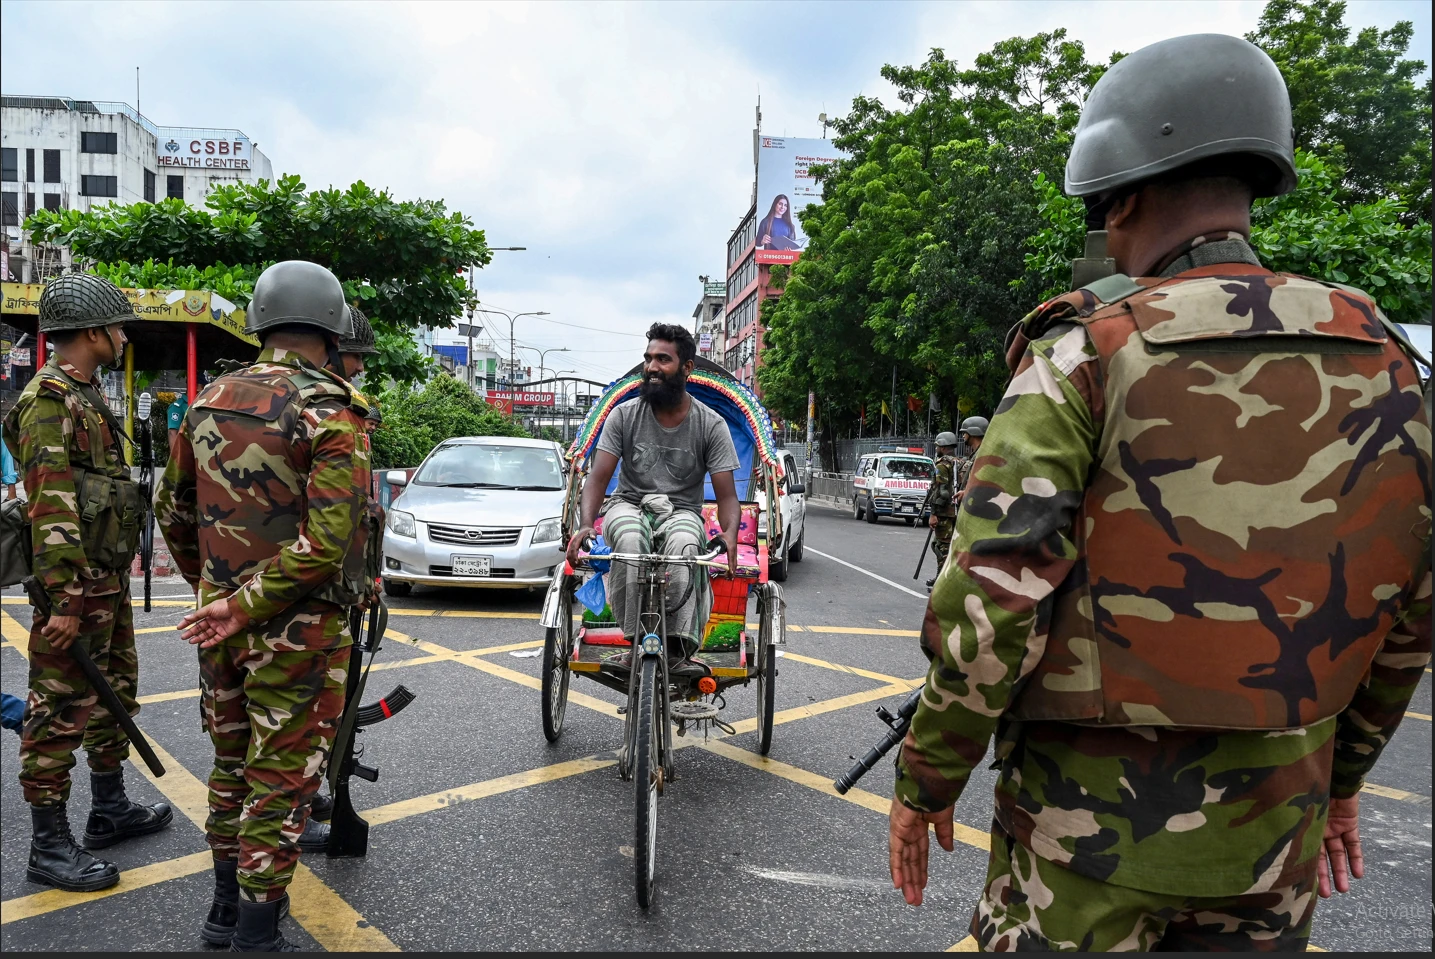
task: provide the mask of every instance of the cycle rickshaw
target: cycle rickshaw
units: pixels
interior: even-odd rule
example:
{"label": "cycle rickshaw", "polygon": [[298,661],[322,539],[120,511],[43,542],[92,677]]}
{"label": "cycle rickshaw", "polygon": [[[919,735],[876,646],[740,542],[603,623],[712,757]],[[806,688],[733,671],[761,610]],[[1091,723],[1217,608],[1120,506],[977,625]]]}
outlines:
{"label": "cycle rickshaw", "polygon": [[[785,644],[784,603],[781,587],[768,579],[768,553],[784,548],[778,491],[784,478],[768,415],[754,394],[723,369],[699,357],[687,382],[687,392],[724,417],[740,460],[735,479],[741,505],[736,576],[727,574],[727,559],[715,549],[703,555],[679,558],[653,554],[613,554],[602,559],[637,566],[640,604],[637,644],[626,639],[609,606],[594,614],[574,596],[595,570],[561,565],[548,589],[541,620],[546,632],[542,661],[542,723],[547,741],[556,742],[563,731],[570,679],[575,673],[626,695],[624,739],[617,766],[622,780],[635,782],[635,886],[638,904],[646,909],[653,899],[658,798],[676,777],[672,733],[707,732],[714,726],[730,735],[735,729],[720,718],[727,689],[756,682],[758,750],[765,756],[771,745],[777,648]],[[712,611],[699,630],[700,646],[682,661],[702,664],[701,675],[670,673],[667,653],[666,570],[675,565],[689,565],[694,577],[711,574]],[[642,365],[610,385],[589,413],[566,455],[570,465],[563,515],[564,543],[578,529],[581,489],[607,416],[621,403],[639,401]],[[706,482],[703,514],[710,542],[720,530],[710,479]],[[757,629],[749,629],[748,605],[755,606]],[[610,496],[619,479],[616,473],[607,492]]]}

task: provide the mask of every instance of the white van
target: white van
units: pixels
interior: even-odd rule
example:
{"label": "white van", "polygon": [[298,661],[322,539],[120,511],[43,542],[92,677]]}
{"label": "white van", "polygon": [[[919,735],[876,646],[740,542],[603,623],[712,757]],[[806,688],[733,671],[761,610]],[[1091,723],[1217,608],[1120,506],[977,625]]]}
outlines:
{"label": "white van", "polygon": [[922,508],[935,472],[935,462],[927,456],[904,452],[879,452],[862,456],[853,477],[853,501],[854,519],[864,519],[869,523],[876,523],[879,516],[900,516],[910,527],[922,514]]}

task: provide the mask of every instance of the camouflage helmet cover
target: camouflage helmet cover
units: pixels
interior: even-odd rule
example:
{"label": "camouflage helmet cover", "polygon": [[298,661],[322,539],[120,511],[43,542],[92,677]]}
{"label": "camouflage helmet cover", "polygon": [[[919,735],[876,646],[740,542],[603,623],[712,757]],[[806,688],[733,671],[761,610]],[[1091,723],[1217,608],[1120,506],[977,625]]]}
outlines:
{"label": "camouflage helmet cover", "polygon": [[307,325],[341,337],[348,336],[352,329],[342,286],[331,271],[315,263],[299,260],[278,262],[265,269],[256,282],[253,297],[246,315],[246,332],[253,334],[281,325]]}
{"label": "camouflage helmet cover", "polygon": [[69,273],[55,278],[47,283],[39,299],[38,310],[38,332],[42,333],[93,328],[137,319],[132,305],[120,288],[110,281],[91,274]]}
{"label": "camouflage helmet cover", "polygon": [[348,309],[351,321],[352,330],[349,335],[341,337],[339,347],[340,353],[367,354],[378,354],[376,339],[371,325],[363,311],[356,306],[349,305]]}
{"label": "camouflage helmet cover", "polygon": [[972,416],[963,420],[960,427],[959,432],[971,437],[983,437],[990,422],[985,417],[977,416]]}
{"label": "camouflage helmet cover", "polygon": [[938,434],[935,439],[935,445],[938,447],[954,447],[958,445],[959,441],[956,435],[950,431],[945,431]]}
{"label": "camouflage helmet cover", "polygon": [[1100,78],[1085,101],[1065,171],[1065,192],[1072,197],[1089,197],[1142,183],[1192,164],[1206,162],[1218,171],[1246,176],[1258,196],[1278,196],[1293,189],[1298,178],[1294,167],[1292,113],[1288,90],[1278,67],[1264,51],[1242,38],[1220,34],[1198,34],[1172,38],[1148,45],[1117,62]]}

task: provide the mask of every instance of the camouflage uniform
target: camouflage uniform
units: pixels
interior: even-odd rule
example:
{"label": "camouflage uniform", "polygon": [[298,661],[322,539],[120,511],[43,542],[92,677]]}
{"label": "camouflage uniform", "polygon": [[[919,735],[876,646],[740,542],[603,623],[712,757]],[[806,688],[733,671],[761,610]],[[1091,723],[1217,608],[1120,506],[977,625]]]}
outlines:
{"label": "camouflage uniform", "polygon": [[[994,733],[1000,769],[988,883],[971,925],[982,948],[1303,947],[1314,906],[1314,880],[1330,797],[1353,797],[1397,726],[1430,658],[1430,430],[1413,364],[1383,331],[1375,305],[1360,293],[1266,272],[1240,235],[1201,237],[1173,253],[1161,277],[1134,281],[1141,291],[1110,307],[1084,289],[1045,304],[1026,319],[1008,357],[1015,373],[979,455],[959,519],[956,555],[937,582],[923,624],[923,645],[931,661],[926,690],[899,759],[896,796],[911,808],[930,811],[953,805]],[[1291,347],[1241,345],[1251,335],[1290,337]],[[1223,334],[1229,347],[1202,347]]]}
{"label": "camouflage uniform", "polygon": [[298,861],[297,843],[327,760],[342,709],[351,642],[345,607],[362,597],[367,526],[364,492],[370,488],[369,442],[348,383],[295,354],[266,348],[251,367],[218,379],[202,392],[186,417],[157,496],[157,519],[182,575],[199,589],[201,605],[228,596],[252,618],[250,627],[200,653],[203,716],[215,748],[207,836],[217,861],[237,860],[240,894],[251,903],[282,899]]}
{"label": "camouflage uniform", "polygon": [[955,477],[961,465],[952,454],[944,454],[937,457],[935,475],[932,484],[930,506],[932,512],[937,518],[937,524],[934,528],[931,547],[936,557],[938,573],[946,565],[951,542],[955,529],[957,511],[957,493],[963,486]]}
{"label": "camouflage uniform", "polygon": [[[85,384],[96,390],[90,396],[102,400],[98,379],[85,381],[74,367],[53,355],[29,384],[4,420],[4,438],[24,471],[34,542],[33,573],[51,601],[53,615],[79,615],[81,642],[133,717],[140,710],[135,698],[138,675],[129,590],[129,566],[134,550],[102,560],[86,554],[87,539],[94,550],[93,524],[82,522],[84,492],[115,478],[132,487],[120,443],[108,418],[81,392]],[[130,752],[128,739],[66,651],[54,650],[39,629],[47,620],[36,611],[30,634],[30,691],[22,737],[20,780],[26,801],[33,805],[64,804],[68,799],[75,749],[83,743],[92,771],[117,772]],[[135,492],[127,534],[130,545],[137,541],[139,499]]]}

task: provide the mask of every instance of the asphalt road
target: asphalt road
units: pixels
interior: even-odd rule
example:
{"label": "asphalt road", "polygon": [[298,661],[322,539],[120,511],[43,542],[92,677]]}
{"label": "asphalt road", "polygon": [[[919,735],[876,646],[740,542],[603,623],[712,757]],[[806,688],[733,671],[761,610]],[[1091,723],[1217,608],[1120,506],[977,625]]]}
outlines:
{"label": "asphalt road", "polygon": [[[373,824],[366,860],[302,859],[285,934],[307,949],[944,950],[962,942],[985,869],[992,773],[981,769],[957,807],[964,838],[953,854],[934,854],[927,906],[908,908],[887,881],[885,811],[892,782],[885,763],[844,799],[827,784],[883,731],[871,710],[896,704],[926,668],[915,638],[926,594],[911,577],[924,532],[889,520],[872,527],[833,509],[811,508],[805,554],[786,585],[790,631],[776,686],[778,724],[768,759],[756,754],[754,687],[732,689],[723,717],[739,729],[734,737],[681,739],[677,775],[660,804],[657,904],[645,914],[632,895],[633,791],[611,764],[623,730],[610,692],[576,676],[565,729],[557,746],[545,743],[539,716],[537,595],[424,589],[391,604],[390,634],[370,679],[368,699],[400,682],[419,696],[404,713],[366,732],[366,761],[381,768],[379,783],[354,782],[355,802]],[[172,829],[105,851],[125,871],[119,886],[95,895],[60,894],[25,881],[29,816],[17,785],[15,741],[6,734],[0,766],[0,949],[9,950],[195,950],[212,885],[202,827],[210,753],[198,714],[195,655],[170,629],[185,610],[183,582],[171,579],[154,591],[169,604],[137,617],[143,705],[138,721],[162,751],[170,773],[154,783],[137,769],[128,775],[132,796],[150,802],[166,796],[179,809]],[[1349,895],[1319,906],[1312,942],[1330,950],[1426,950],[1431,942],[1431,704],[1428,672],[1411,713],[1377,769],[1363,804],[1368,877]],[[13,588],[3,596],[3,689],[23,694],[26,607]],[[87,776],[76,781],[70,815],[82,825],[90,801]]]}

